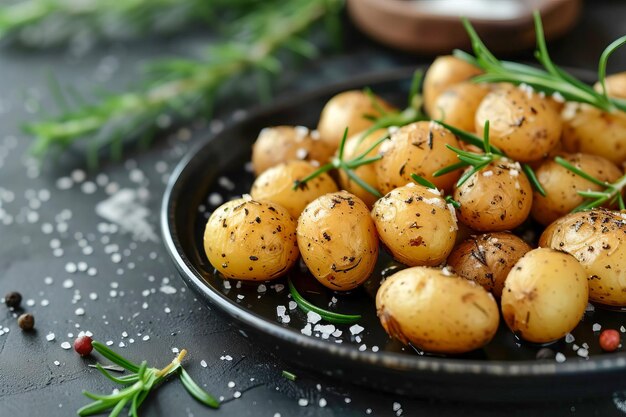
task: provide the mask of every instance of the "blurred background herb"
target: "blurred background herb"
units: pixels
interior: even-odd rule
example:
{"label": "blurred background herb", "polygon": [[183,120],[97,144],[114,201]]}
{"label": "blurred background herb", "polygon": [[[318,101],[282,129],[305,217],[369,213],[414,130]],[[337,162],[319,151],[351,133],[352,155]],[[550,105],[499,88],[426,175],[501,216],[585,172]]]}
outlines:
{"label": "blurred background herb", "polygon": [[[53,82],[52,87],[61,114],[30,123],[24,128],[36,139],[31,150],[39,157],[61,152],[80,140],[85,140],[89,165],[93,167],[103,155],[101,151],[107,147],[113,160],[120,158],[125,144],[135,142],[144,147],[151,143],[158,131],[200,117],[208,118],[219,94],[227,86],[236,86],[235,80],[245,77],[255,77],[260,99],[269,99],[271,92],[271,78],[280,73],[283,67],[292,63],[295,56],[310,59],[317,55],[317,45],[336,44],[339,31],[338,17],[343,5],[343,0],[269,0],[262,3],[251,0],[220,0],[214,1],[190,0],[30,0],[0,8],[0,38],[24,41],[31,45],[56,44],[85,36],[85,31],[101,38],[148,34],[194,22],[215,23],[210,29],[218,28],[221,40],[211,42],[197,58],[167,58],[151,62],[146,66],[141,86],[122,93],[100,95],[95,101],[86,101],[75,92]],[[310,41],[311,30],[319,21],[321,30],[316,31],[333,42]],[[45,42],[37,44],[38,37]]]}

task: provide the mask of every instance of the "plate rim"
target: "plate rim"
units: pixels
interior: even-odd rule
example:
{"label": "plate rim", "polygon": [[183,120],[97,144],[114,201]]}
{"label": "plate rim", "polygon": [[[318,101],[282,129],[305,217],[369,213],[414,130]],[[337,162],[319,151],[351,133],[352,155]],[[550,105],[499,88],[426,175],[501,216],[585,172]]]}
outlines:
{"label": "plate rim", "polygon": [[[213,133],[206,129],[198,131],[193,135],[203,137],[180,160],[170,175],[162,199],[160,213],[161,233],[165,247],[185,283],[195,291],[204,294],[210,302],[233,318],[257,330],[299,347],[313,349],[323,354],[328,354],[365,364],[403,371],[414,371],[438,373],[485,375],[496,377],[530,376],[535,377],[593,373],[605,371],[618,372],[626,369],[626,352],[608,354],[607,358],[592,356],[585,360],[568,361],[561,363],[537,360],[493,361],[408,355],[394,352],[360,352],[356,346],[332,343],[298,333],[277,323],[271,322],[261,316],[242,307],[208,285],[184,253],[183,249],[175,235],[175,222],[176,190],[181,187],[182,175],[196,155],[218,136],[225,135],[237,126],[264,115],[278,112],[294,103],[355,88],[361,88],[367,84],[407,80],[416,69],[425,69],[424,65],[396,67],[391,69],[364,73],[347,80],[329,83],[315,89],[277,98],[274,102],[268,105],[259,105],[247,110],[245,116],[237,120],[232,120],[220,133]],[[581,74],[591,74],[591,70],[567,69],[571,72]]]}

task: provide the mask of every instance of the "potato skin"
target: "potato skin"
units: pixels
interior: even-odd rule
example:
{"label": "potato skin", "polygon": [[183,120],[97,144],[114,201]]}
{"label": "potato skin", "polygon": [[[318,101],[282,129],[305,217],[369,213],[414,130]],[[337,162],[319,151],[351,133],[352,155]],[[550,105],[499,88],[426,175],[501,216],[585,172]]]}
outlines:
{"label": "potato skin", "polygon": [[557,111],[545,98],[541,98],[538,94],[515,87],[510,88],[498,88],[486,95],[476,112],[475,121],[475,128],[478,133],[482,131],[486,121],[490,122],[490,135],[491,143],[499,148],[512,159],[521,162],[530,162],[538,160],[546,156],[559,142],[562,130],[562,122]]}
{"label": "potato skin", "polygon": [[507,277],[501,299],[501,306],[504,319],[510,329],[524,340],[536,343],[546,343],[559,339],[575,328],[584,314],[588,301],[588,287],[585,271],[575,258],[568,254],[547,248],[539,248],[529,252],[517,262]]}
{"label": "potato skin", "polygon": [[566,103],[561,114],[564,126],[562,140],[564,149],[569,152],[579,152],[597,155],[601,156],[619,165],[626,160],[626,116],[623,112],[607,113],[589,105],[576,103]]}
{"label": "potato skin", "polygon": [[[320,134],[321,140],[334,150],[337,149],[347,126],[349,137],[367,129],[372,126],[374,122],[364,117],[366,115],[379,116],[380,112],[373,104],[371,98],[361,90],[352,90],[340,93],[329,100],[324,107],[321,113],[317,128]],[[384,110],[390,111],[395,108],[379,97],[376,97],[377,102]]]}
{"label": "potato skin", "polygon": [[476,282],[499,299],[501,297],[507,275],[518,260],[532,249],[526,242],[513,234],[500,232],[501,233],[490,233],[472,237],[455,248],[448,258],[447,262],[460,277]]}
{"label": "potato skin", "polygon": [[323,173],[301,185],[294,190],[293,186],[295,181],[302,179],[317,169],[305,161],[290,161],[271,168],[262,173],[254,182],[251,189],[251,195],[253,199],[271,201],[280,205],[288,211],[293,218],[297,219],[306,206],[321,195],[338,191],[336,185],[328,173]]}
{"label": "potato skin", "polygon": [[[605,79],[605,85],[607,90],[607,94],[611,97],[626,99],[626,72],[620,72],[607,76]],[[601,84],[598,82],[594,85],[594,89],[599,92],[602,92]]]}
{"label": "potato skin", "polygon": [[605,209],[594,209],[590,211],[570,214],[554,222],[545,230],[540,239],[539,245],[564,251],[574,256],[580,263],[584,269],[589,281],[589,297],[591,301],[611,306],[626,307],[626,215]]}
{"label": "potato skin", "polygon": [[433,177],[433,173],[437,170],[450,165],[459,161],[455,153],[447,148],[446,145],[459,146],[457,139],[450,131],[433,122],[421,121],[404,126],[393,133],[390,138],[381,145],[380,150],[382,158],[376,165],[376,171],[379,189],[385,194],[412,181],[410,174],[414,173],[425,178],[440,188],[450,191],[454,183],[460,176],[460,170],[455,171],[439,177]]}
{"label": "potato skin", "polygon": [[[365,137],[360,133],[348,138],[345,144],[344,151],[344,160],[350,160],[360,155],[388,133],[387,129],[377,129]],[[341,188],[359,197],[370,208],[378,198],[350,179],[344,170],[339,170],[338,174],[339,184]],[[354,169],[355,174],[364,181],[375,189],[378,189],[378,183],[376,173],[376,168],[378,161],[373,163],[361,166]],[[378,155],[380,145],[368,153],[366,157],[369,158]]]}
{"label": "potato skin", "polygon": [[[581,191],[600,191],[602,187],[583,178],[550,159],[543,162],[539,168],[535,170],[536,175],[546,192],[545,198],[536,189],[533,193],[533,203],[531,211],[532,217],[540,223],[547,226],[554,221],[570,212],[586,200],[576,192]],[[576,154],[564,155],[562,157],[576,167],[588,173],[599,180],[611,183],[617,180],[622,174],[619,168],[608,160],[599,156],[580,153]]]}
{"label": "potato skin", "polygon": [[277,126],[262,129],[252,148],[252,162],[254,171],[257,176],[266,170],[276,165],[293,160],[303,160],[308,161],[314,164],[324,164],[331,158],[334,152],[334,148],[319,140],[319,134],[315,131],[311,131],[305,127],[301,126]]}
{"label": "potato skin", "polygon": [[395,189],[377,201],[372,209],[372,217],[381,240],[395,259],[409,266],[434,266],[442,264],[453,249],[458,229],[454,212],[454,208],[448,206],[445,200],[435,191],[414,183],[410,183],[405,186]]}
{"label": "potato skin", "polygon": [[467,352],[484,346],[492,339],[498,328],[499,314],[496,302],[492,295],[473,282],[460,278],[453,274],[447,274],[438,269],[425,267],[412,267],[393,274],[383,282],[376,295],[377,314],[383,326],[388,334],[406,344],[410,342],[420,348],[430,352],[453,354]]}
{"label": "potato skin", "polygon": [[226,278],[234,278],[242,280],[268,280],[278,278],[287,272],[295,264],[299,254],[296,238],[296,223],[287,210],[275,203],[242,198],[225,203],[214,211],[207,222],[204,234],[204,249],[210,263]]}
{"label": "potato skin", "polygon": [[460,82],[462,83],[452,85],[441,93],[435,101],[432,118],[435,120],[441,120],[446,123],[463,130],[473,132],[475,128],[475,115],[478,108],[484,97],[489,91],[488,87],[484,85],[471,82]]}
{"label": "potato skin", "polygon": [[370,276],[377,261],[379,244],[375,226],[366,205],[357,197],[345,191],[320,196],[306,207],[299,218],[297,228],[297,241],[304,261],[312,275],[323,285],[336,291],[346,291],[356,288]]}
{"label": "potato skin", "polygon": [[429,115],[434,115],[436,110],[436,101],[441,93],[450,87],[461,82],[466,81],[477,75],[481,74],[482,70],[460,59],[450,55],[445,56],[440,56],[435,59],[426,72],[423,84],[423,90],[424,108]]}
{"label": "potato skin", "polygon": [[462,205],[457,211],[458,219],[469,227],[478,231],[500,231],[509,230],[518,226],[525,221],[530,212],[532,204],[532,189],[530,183],[518,163],[505,158],[501,158],[493,161],[480,171],[472,176],[464,183],[454,191],[454,199]]}

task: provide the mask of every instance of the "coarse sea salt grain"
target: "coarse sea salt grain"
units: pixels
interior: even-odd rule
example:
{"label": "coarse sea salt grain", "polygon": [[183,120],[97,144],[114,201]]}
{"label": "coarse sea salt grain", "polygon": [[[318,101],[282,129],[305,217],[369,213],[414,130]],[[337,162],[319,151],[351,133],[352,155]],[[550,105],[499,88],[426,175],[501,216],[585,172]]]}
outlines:
{"label": "coarse sea salt grain", "polygon": [[314,324],[315,324],[321,320],[323,318],[317,313],[312,311],[308,311],[310,312],[307,312],[307,322]]}
{"label": "coarse sea salt grain", "polygon": [[297,307],[297,303],[294,301],[289,301],[289,302],[288,306],[289,310],[295,310]]}
{"label": "coarse sea salt grain", "polygon": [[61,344],[61,348],[66,349],[64,350],[68,350],[71,349],[71,345],[70,343],[66,341]]}
{"label": "coarse sea salt grain", "polygon": [[49,341],[54,341],[55,339],[55,334],[53,333],[48,333],[46,336],[46,340]]}
{"label": "coarse sea salt grain", "polygon": [[302,407],[304,407],[308,406],[309,403],[307,399],[302,398],[298,400],[298,405]]}
{"label": "coarse sea salt grain", "polygon": [[566,358],[564,354],[560,352],[557,352],[555,356],[555,360],[559,363],[562,363],[566,361]]}
{"label": "coarse sea salt grain", "polygon": [[225,356],[221,356],[220,359],[223,360],[227,361],[231,361],[233,360],[232,356],[228,355],[223,355]]}
{"label": "coarse sea salt grain", "polygon": [[310,323],[307,323],[305,327],[301,329],[301,333],[305,335],[310,336],[312,335],[312,327]]}
{"label": "coarse sea salt grain", "polygon": [[203,368],[206,368],[208,366],[206,361],[205,360],[201,360],[201,362],[200,363]]}
{"label": "coarse sea salt grain", "polygon": [[349,328],[351,334],[353,335],[357,335],[361,333],[364,329],[363,327],[357,324],[355,324]]}
{"label": "coarse sea salt grain", "polygon": [[597,332],[601,330],[602,326],[598,323],[594,323],[592,326],[592,330],[595,332]]}

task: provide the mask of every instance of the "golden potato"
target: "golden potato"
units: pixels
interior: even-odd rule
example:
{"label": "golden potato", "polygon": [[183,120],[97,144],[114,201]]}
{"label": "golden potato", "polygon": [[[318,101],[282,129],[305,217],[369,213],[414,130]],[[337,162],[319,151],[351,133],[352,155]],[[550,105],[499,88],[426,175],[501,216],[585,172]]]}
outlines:
{"label": "golden potato", "polygon": [[315,171],[315,167],[304,161],[289,161],[289,162],[277,165],[263,172],[254,182],[251,189],[251,195],[254,199],[271,201],[287,209],[293,218],[297,219],[304,208],[312,201],[325,194],[338,191],[336,184],[326,172],[298,186],[294,191],[293,187],[296,180],[300,180]]}
{"label": "golden potato", "polygon": [[563,125],[563,131],[562,142],[565,150],[569,152],[579,152],[601,156],[617,164],[626,161],[626,113],[622,112],[608,113],[586,104],[572,103],[567,103],[562,113]]}
{"label": "golden potato", "polygon": [[575,257],[583,267],[589,280],[589,297],[592,301],[612,306],[626,307],[626,214],[603,209],[594,209],[590,211],[570,214],[554,222],[545,230],[540,239],[539,245],[567,252]]}
{"label": "golden potato", "polygon": [[277,126],[263,129],[260,133],[252,148],[252,161],[254,172],[258,175],[264,171],[276,165],[293,160],[305,160],[317,165],[326,163],[333,155],[335,148],[320,140],[317,131],[311,131],[305,127],[301,126]]}
{"label": "golden potato", "polygon": [[445,145],[459,146],[457,139],[450,131],[433,122],[421,121],[404,126],[393,133],[388,141],[384,142],[379,149],[383,157],[376,165],[376,172],[379,189],[385,194],[398,187],[403,186],[412,181],[411,176],[414,173],[423,177],[440,188],[449,191],[460,175],[460,170],[455,171],[439,177],[433,177],[433,173],[437,170],[458,162],[456,153],[448,149]]}
{"label": "golden potato", "polygon": [[538,160],[546,156],[559,142],[562,130],[562,121],[555,109],[546,99],[526,88],[514,87],[496,89],[485,96],[476,112],[475,121],[475,130],[481,133],[487,120],[490,124],[490,135],[491,143],[499,148],[510,158],[520,162],[529,162]]}
{"label": "golden potato", "polygon": [[436,108],[436,101],[441,93],[450,87],[461,82],[466,81],[477,75],[481,74],[482,70],[458,58],[449,55],[447,56],[440,56],[435,59],[428,69],[425,75],[423,85],[423,90],[424,108],[429,115],[434,115]]}
{"label": "golden potato", "polygon": [[424,267],[412,267],[393,274],[383,282],[376,295],[376,305],[377,313],[382,325],[390,336],[406,344],[410,342],[416,346],[429,352],[446,353],[462,353],[477,349],[487,344],[496,333],[499,321],[499,314],[496,302],[492,295],[474,282],[462,279],[451,273],[437,269]]}
{"label": "golden potato", "polygon": [[437,98],[434,105],[435,107],[432,114],[432,118],[436,120],[440,120],[459,129],[471,132],[475,132],[475,115],[477,110],[485,95],[489,92],[489,88],[485,85],[473,83],[468,81],[453,85],[442,92]]}
{"label": "golden potato", "polygon": [[506,278],[511,269],[519,259],[532,249],[526,242],[513,234],[499,232],[501,233],[490,233],[472,237],[455,248],[447,260],[447,264],[454,269],[455,273],[461,277],[476,282],[496,297],[500,299]]}
{"label": "golden potato", "polygon": [[[605,79],[605,85],[607,90],[607,94],[611,97],[626,99],[626,72],[620,72],[607,76]],[[602,92],[601,84],[598,82],[594,85],[594,89],[599,92]]]}
{"label": "golden potato", "polygon": [[515,265],[507,277],[501,299],[503,317],[509,328],[521,338],[534,343],[545,343],[560,339],[575,328],[584,314],[588,301],[588,286],[585,272],[575,258],[568,254],[547,248],[539,248],[526,253]]}
{"label": "golden potato", "polygon": [[[532,217],[540,223],[546,225],[567,214],[583,203],[585,199],[579,195],[577,191],[599,191],[604,189],[596,184],[591,182],[568,170],[553,160],[546,160],[535,172],[538,179],[546,191],[545,197],[535,190],[533,196],[533,203],[531,211]],[[563,158],[576,167],[590,174],[601,181],[615,182],[621,175],[620,169],[608,160],[599,156],[577,153],[579,154],[563,155]]]}
{"label": "golden potato", "polygon": [[501,231],[513,229],[523,223],[529,215],[532,204],[532,189],[529,181],[518,163],[505,158],[501,158],[493,161],[480,171],[472,176],[454,191],[454,199],[462,205],[457,211],[459,220],[471,228],[480,231]]}
{"label": "golden potato", "polygon": [[298,258],[299,253],[296,238],[296,223],[287,210],[275,203],[242,198],[230,201],[217,208],[212,214],[207,222],[204,234],[204,249],[210,263],[226,278],[234,278],[242,280],[270,280],[285,274],[294,264]]}
{"label": "golden potato", "polygon": [[[346,141],[344,149],[344,160],[350,160],[360,155],[367,150],[384,136],[388,135],[387,129],[377,129],[364,137],[360,134],[353,135]],[[353,181],[343,170],[339,170],[338,174],[339,184],[341,188],[357,196],[370,208],[378,198]],[[375,189],[378,189],[378,185],[376,173],[376,166],[378,162],[361,166],[353,170],[357,176]],[[369,158],[378,155],[380,145],[368,152],[366,157]]]}
{"label": "golden potato", "polygon": [[396,260],[410,266],[435,266],[443,263],[453,248],[457,232],[455,209],[444,200],[437,191],[410,182],[405,186],[394,189],[375,203],[372,211],[372,215],[379,237]]}
{"label": "golden potato", "polygon": [[[381,113],[373,103],[371,98],[365,93],[359,90],[354,90],[339,93],[326,103],[321,113],[317,128],[323,141],[334,150],[337,149],[347,126],[349,137],[365,130],[372,126],[374,122],[364,117],[368,115],[373,116],[380,116]],[[392,106],[379,97],[375,97],[376,101],[381,108],[386,111],[391,111],[395,109]]]}
{"label": "golden potato", "polygon": [[345,191],[320,196],[306,207],[298,220],[297,237],[298,246],[301,250],[302,258],[312,275],[323,285],[333,290],[344,291],[354,289],[364,282],[371,274],[377,261],[379,244],[375,226],[370,216],[369,210],[365,204],[355,196]]}

